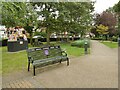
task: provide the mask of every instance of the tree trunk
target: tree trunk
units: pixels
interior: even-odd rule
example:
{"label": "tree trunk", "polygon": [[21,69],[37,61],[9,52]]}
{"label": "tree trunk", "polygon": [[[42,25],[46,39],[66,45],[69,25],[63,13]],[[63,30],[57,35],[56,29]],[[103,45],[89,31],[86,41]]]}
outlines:
{"label": "tree trunk", "polygon": [[105,40],[107,40],[107,35],[105,35]]}
{"label": "tree trunk", "polygon": [[57,37],[57,42],[60,42],[60,37]]}
{"label": "tree trunk", "polygon": [[74,41],[74,37],[72,35],[72,41]]}
{"label": "tree trunk", "polygon": [[72,41],[74,41],[74,34],[72,34]]}
{"label": "tree trunk", "polygon": [[30,33],[30,44],[32,45],[33,44],[33,40],[32,39],[33,33]]}
{"label": "tree trunk", "polygon": [[47,34],[47,39],[46,37],[47,41],[48,46],[50,43],[50,33],[49,29],[46,30]]}
{"label": "tree trunk", "polygon": [[67,42],[69,42],[69,35],[67,33]]}
{"label": "tree trunk", "polygon": [[60,36],[59,38],[57,33],[57,37],[56,41],[59,42],[60,40]]}
{"label": "tree trunk", "polygon": [[64,36],[63,38],[64,35],[62,33],[61,37],[62,35],[61,40],[61,42],[64,42]]}

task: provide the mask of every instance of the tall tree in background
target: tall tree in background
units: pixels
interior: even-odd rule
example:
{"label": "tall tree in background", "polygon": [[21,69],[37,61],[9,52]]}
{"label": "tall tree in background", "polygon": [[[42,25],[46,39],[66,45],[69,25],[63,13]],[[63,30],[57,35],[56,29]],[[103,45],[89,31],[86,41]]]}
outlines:
{"label": "tall tree in background", "polygon": [[33,41],[32,43],[33,32],[33,29],[36,29],[38,26],[38,21],[37,20],[38,16],[36,12],[31,3],[26,3],[27,9],[26,7],[26,12],[28,13],[25,14],[24,21],[25,21],[23,26],[25,29],[30,35],[30,42],[32,45]]}
{"label": "tall tree in background", "polygon": [[57,8],[56,10],[57,4],[56,3],[48,2],[50,3],[46,2],[37,2],[32,4],[34,5],[33,6],[37,9],[38,6],[39,8],[39,10],[37,12],[40,17],[41,17],[42,21],[40,22],[42,22],[42,26],[45,27],[46,27],[47,39],[47,44],[51,43],[50,42],[50,34],[54,26],[54,23],[53,22],[55,21],[56,17],[57,12],[56,14]]}
{"label": "tall tree in background", "polygon": [[113,6],[114,13],[115,11],[117,15],[118,27],[118,33],[120,36],[120,0],[118,3]]}
{"label": "tall tree in background", "polygon": [[116,17],[114,16],[115,15],[110,12],[106,12],[104,11],[103,13],[99,15],[100,14],[97,14],[96,19],[96,25],[100,25],[101,24],[105,26],[108,26],[108,29],[109,33],[107,33],[111,36],[112,36],[116,33],[116,29],[115,28],[116,24],[117,20],[116,22]]}
{"label": "tall tree in background", "polygon": [[37,15],[32,7],[33,6],[29,3],[23,2],[3,2],[2,5],[2,14],[1,12],[2,16],[2,24],[6,26],[7,28],[12,27],[20,26],[24,27],[27,31],[29,34],[30,32],[30,41],[32,44],[32,38],[33,26],[38,25],[36,24],[37,20]]}
{"label": "tall tree in background", "polygon": [[97,30],[96,31],[101,35],[106,37],[106,41],[107,39],[107,34],[109,33],[108,30],[108,26],[105,26],[101,24],[97,26]]}
{"label": "tall tree in background", "polygon": [[[71,33],[69,32],[73,31],[76,33],[80,33],[81,35],[81,36],[86,33],[86,31],[90,29],[92,18],[92,14],[91,14],[94,9],[93,4],[92,2],[34,2],[30,3],[20,2],[4,2],[3,4],[2,23],[8,27],[22,26],[30,33],[31,43],[32,41],[33,28],[40,27],[46,27],[47,38],[47,42],[49,45],[50,39],[50,34],[54,32],[60,33],[61,32],[66,32]],[[38,24],[38,16],[40,17],[39,19],[41,19],[39,25]]]}
{"label": "tall tree in background", "polygon": [[[43,25],[42,26],[46,27],[47,37],[47,41],[49,45],[50,39],[49,41],[50,33],[51,33],[55,31],[56,32],[67,32],[69,33],[70,31],[74,31],[78,33],[78,32],[81,33],[81,31],[85,31],[90,27],[92,18],[91,12],[92,12],[94,8],[93,7],[93,3],[89,2],[80,3],[76,2],[60,2],[54,3],[46,2],[42,3],[44,2],[35,2],[37,3],[33,3],[34,8],[35,7],[38,6],[39,8],[38,12],[37,10],[39,17],[40,15],[43,20],[41,20],[41,21]],[[84,30],[80,30],[82,29],[84,28]]]}
{"label": "tall tree in background", "polygon": [[93,11],[94,10],[93,3],[86,3],[88,2],[77,3],[79,2],[75,3],[71,2],[73,3],[66,3],[65,7],[67,8],[69,16],[68,19],[70,23],[69,27],[70,27],[69,31],[73,31],[72,32],[81,34],[81,36],[86,33],[87,29],[88,31],[90,26],[91,26],[92,20],[92,15],[91,14]]}
{"label": "tall tree in background", "polygon": [[7,26],[5,27],[11,27],[20,26],[24,25],[24,16],[27,12],[26,11],[27,6],[26,8],[26,3],[22,2],[3,2],[2,5],[2,24],[5,25]]}

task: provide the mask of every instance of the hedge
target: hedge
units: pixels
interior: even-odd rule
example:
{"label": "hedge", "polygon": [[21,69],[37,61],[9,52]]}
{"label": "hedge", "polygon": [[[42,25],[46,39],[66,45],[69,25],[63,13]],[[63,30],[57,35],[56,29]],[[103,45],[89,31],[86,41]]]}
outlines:
{"label": "hedge", "polygon": [[71,43],[71,46],[75,46],[80,48],[84,48],[85,43],[86,41],[89,48],[90,46],[90,40],[86,39],[82,40],[77,40]]}

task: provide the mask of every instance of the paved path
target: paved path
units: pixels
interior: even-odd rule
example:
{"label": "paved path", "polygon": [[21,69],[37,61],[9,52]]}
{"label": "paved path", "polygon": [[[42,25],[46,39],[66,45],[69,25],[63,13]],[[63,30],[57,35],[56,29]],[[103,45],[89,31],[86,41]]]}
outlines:
{"label": "paved path", "polygon": [[[118,86],[118,53],[117,49],[111,49],[102,44],[97,41],[90,41],[92,42],[91,47],[91,54],[89,55],[79,57],[75,58],[70,58],[70,66],[66,66],[66,63],[64,62],[61,64],[57,64],[50,66],[42,68],[37,69],[36,71],[36,75],[34,78],[32,75],[32,70],[29,72],[28,72],[24,70],[21,72],[19,72],[9,76],[3,76],[3,87],[6,88],[6,87],[17,88],[15,87],[22,88],[24,87],[29,88],[68,88],[117,88]],[[11,77],[12,76],[14,77]]]}

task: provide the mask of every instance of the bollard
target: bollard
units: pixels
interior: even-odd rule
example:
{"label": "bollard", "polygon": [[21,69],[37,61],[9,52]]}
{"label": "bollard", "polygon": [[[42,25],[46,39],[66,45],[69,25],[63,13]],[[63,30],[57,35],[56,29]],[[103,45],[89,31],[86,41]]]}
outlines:
{"label": "bollard", "polygon": [[120,47],[120,37],[118,37],[118,47]]}
{"label": "bollard", "polygon": [[87,49],[88,47],[88,43],[85,41],[84,46],[84,50],[86,55],[88,53]]}

